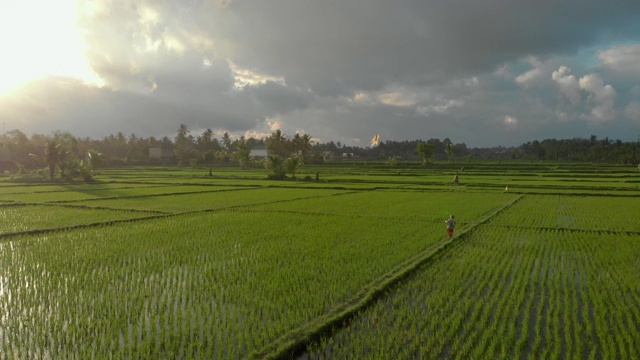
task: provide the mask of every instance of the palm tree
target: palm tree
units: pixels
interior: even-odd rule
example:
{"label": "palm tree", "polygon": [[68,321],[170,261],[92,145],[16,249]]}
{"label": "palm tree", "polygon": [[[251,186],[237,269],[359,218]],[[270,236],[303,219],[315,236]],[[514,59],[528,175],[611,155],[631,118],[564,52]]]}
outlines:
{"label": "palm tree", "polygon": [[292,154],[297,155],[299,155],[301,152],[301,135],[298,133],[297,132],[291,140],[291,144]]}
{"label": "palm tree", "polygon": [[266,145],[268,153],[274,156],[279,156],[283,158],[287,156],[287,151],[286,147],[287,143],[287,139],[285,135],[279,129],[274,132],[271,135],[266,141]]}
{"label": "palm tree", "polygon": [[304,160],[305,159],[306,159],[310,152],[312,143],[311,137],[309,134],[305,134],[301,136],[300,141],[300,152]]}
{"label": "palm tree", "polygon": [[419,143],[417,146],[417,150],[418,154],[422,157],[423,163],[424,166],[428,165],[431,162],[434,150],[434,146],[432,144],[426,143]]}
{"label": "palm tree", "polygon": [[207,151],[212,149],[213,132],[211,129],[207,129],[203,131],[203,132],[199,137],[198,135],[196,142],[198,146],[199,151],[203,153]]}
{"label": "palm tree", "polygon": [[304,162],[302,157],[300,156],[291,156],[293,157],[289,157],[284,163],[284,166],[287,172],[291,174],[292,178],[295,178],[297,169],[302,166]]}
{"label": "palm tree", "polygon": [[284,162],[282,158],[278,156],[268,156],[264,161],[264,165],[268,172],[268,177],[271,179],[281,179],[285,177],[286,170],[285,172]]}
{"label": "palm tree", "polygon": [[187,151],[190,147],[188,145],[189,141],[188,134],[189,132],[187,126],[184,124],[180,124],[179,129],[178,127],[177,134],[175,140],[177,155],[182,165],[184,165],[187,158]]}
{"label": "palm tree", "polygon": [[127,141],[126,137],[122,132],[118,132],[116,139],[115,137],[116,145],[116,152],[117,154],[119,159],[123,159],[125,156],[127,151],[126,149],[126,145]]}
{"label": "palm tree", "polygon": [[49,168],[50,179],[54,179],[56,169],[63,160],[64,156],[62,149],[61,144],[58,143],[48,138],[45,149],[46,162]]}
{"label": "palm tree", "polygon": [[249,168],[251,164],[251,149],[248,145],[244,137],[245,136],[241,136],[239,140],[235,144],[236,151],[233,153],[235,159],[239,162],[241,169],[245,170]]}
{"label": "palm tree", "polygon": [[103,158],[102,153],[93,150],[89,150],[87,154],[88,162],[88,166],[92,171],[94,175],[96,172],[96,168],[102,165],[103,161]]}
{"label": "palm tree", "polygon": [[230,136],[228,132],[225,132],[223,135],[222,139],[222,143],[225,149],[225,150],[230,151],[232,148],[232,141]]}
{"label": "palm tree", "polygon": [[453,145],[451,142],[447,142],[445,146],[445,153],[447,154],[448,162],[451,162],[451,158],[453,154]]}
{"label": "palm tree", "polygon": [[209,165],[209,176],[213,176],[212,171],[213,166],[215,161],[218,156],[217,151],[213,150],[206,151],[208,152],[203,153],[203,159],[206,164]]}

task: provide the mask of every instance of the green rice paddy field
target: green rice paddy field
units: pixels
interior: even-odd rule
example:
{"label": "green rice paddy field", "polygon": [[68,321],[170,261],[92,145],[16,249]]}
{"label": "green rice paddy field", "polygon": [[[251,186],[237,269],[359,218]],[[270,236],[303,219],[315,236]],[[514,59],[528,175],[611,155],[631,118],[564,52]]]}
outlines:
{"label": "green rice paddy field", "polygon": [[[640,356],[640,172],[633,167],[580,164],[513,164],[438,165],[428,169],[409,166],[391,168],[381,164],[302,167],[297,181],[269,181],[262,170],[217,169],[210,178],[207,169],[141,168],[100,170],[93,184],[26,184],[0,178],[0,359],[492,359],[632,359]],[[444,221],[454,212],[458,221],[453,239],[446,238]],[[451,184],[454,173],[460,173],[460,185]]]}

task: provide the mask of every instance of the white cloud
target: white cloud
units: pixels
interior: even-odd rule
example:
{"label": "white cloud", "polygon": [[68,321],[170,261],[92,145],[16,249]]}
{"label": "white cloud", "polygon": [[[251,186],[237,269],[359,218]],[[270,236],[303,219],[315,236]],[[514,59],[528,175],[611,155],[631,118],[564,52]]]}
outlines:
{"label": "white cloud", "polygon": [[501,78],[508,79],[512,78],[512,76],[513,76],[509,70],[507,65],[503,65],[493,72],[493,76],[494,75]]}
{"label": "white cloud", "polygon": [[402,107],[407,107],[412,106],[416,104],[416,100],[414,95],[409,93],[404,93],[399,91],[390,92],[384,93],[378,96],[379,102],[386,105]]}
{"label": "white cloud", "polygon": [[[236,134],[229,133],[233,138],[237,138],[241,135],[247,138],[263,139],[268,137],[278,129],[286,135],[288,135],[284,132],[283,125],[283,119],[278,117],[276,118],[267,118],[263,120],[256,122],[255,128],[236,133]],[[221,136],[227,130],[220,130],[216,132]]]}
{"label": "white cloud", "polygon": [[431,105],[421,105],[416,108],[416,112],[420,115],[427,116],[432,113],[446,114],[450,108],[456,107],[460,107],[464,105],[464,101],[453,99],[448,100],[444,100],[440,101],[435,104]]}
{"label": "white cloud", "polygon": [[589,98],[594,105],[590,115],[585,118],[596,121],[612,121],[616,116],[614,108],[616,93],[615,89],[610,85],[605,85],[602,79],[596,74],[588,74],[579,79],[580,88],[589,93]]}
{"label": "white cloud", "polygon": [[258,139],[268,138],[271,134],[271,132],[263,132],[256,130],[248,130],[243,133],[243,136],[247,139],[251,138]]}
{"label": "white cloud", "polygon": [[597,53],[598,58],[602,61],[603,66],[617,72],[631,76],[640,76],[640,44],[635,45],[621,46],[615,46],[603,51]]}
{"label": "white cloud", "polygon": [[528,62],[534,67],[526,72],[519,75],[515,78],[516,83],[526,88],[533,86],[543,79],[545,72],[544,68],[544,64],[534,57],[529,57]]}
{"label": "white cloud", "polygon": [[156,26],[160,21],[160,16],[158,12],[153,9],[149,7],[144,6],[139,9],[139,20],[140,24],[146,27]]}
{"label": "white cloud", "polygon": [[280,130],[282,127],[282,123],[280,119],[276,119],[270,118],[265,121],[266,125],[268,126],[269,130],[273,131]]}
{"label": "white cloud", "polygon": [[[59,128],[99,139],[110,132],[136,133],[141,136],[175,133],[176,124],[184,121],[191,128],[222,129],[234,134],[268,134],[277,127],[290,135],[300,128],[327,141],[351,142],[359,138],[366,146],[373,130],[392,140],[451,136],[451,129],[456,129],[456,141],[474,145],[507,145],[550,137],[581,136],[603,130],[598,122],[618,116],[615,122],[607,123],[607,136],[624,138],[640,132],[640,123],[634,119],[639,101],[628,88],[640,82],[627,74],[638,74],[638,45],[599,47],[601,67],[594,69],[582,49],[593,49],[605,33],[612,42],[638,40],[637,21],[629,15],[640,11],[640,1],[611,4],[595,2],[569,23],[564,16],[576,6],[570,1],[515,4],[507,0],[490,1],[491,5],[472,1],[427,1],[399,7],[395,2],[364,2],[357,0],[307,2],[244,0],[169,1],[67,0],[77,4],[87,64],[107,84],[102,91],[77,85],[76,91],[61,94],[57,86],[25,93],[25,104],[35,97],[44,109],[56,109],[41,115],[38,108],[0,104],[0,115],[7,119],[24,119],[22,131],[43,134]],[[55,34],[60,41],[71,37],[58,35],[61,26],[40,26],[29,32],[18,24],[33,24],[0,11],[3,45],[40,44],[40,36]],[[13,52],[5,51],[0,87],[22,66],[30,71],[47,64],[65,52],[59,41],[51,41],[49,47],[35,46],[24,62],[11,62]],[[594,120],[576,128],[565,122],[580,119]],[[40,10],[35,18],[60,19]],[[76,70],[81,67],[65,58],[64,65]],[[591,72],[598,72],[602,80],[585,75]],[[87,127],[86,117],[99,116]],[[370,22],[381,17],[390,21]],[[76,23],[65,17],[65,25]]]}
{"label": "white cloud", "polygon": [[370,95],[368,93],[364,92],[358,92],[352,97],[354,98],[349,98],[349,101],[352,101],[357,103],[366,104],[372,104],[374,103],[371,99]]}
{"label": "white cloud", "polygon": [[164,44],[167,49],[176,53],[180,55],[184,54],[187,48],[186,47],[183,43],[178,37],[169,35],[165,35],[163,40]]}
{"label": "white cloud", "polygon": [[528,87],[532,86],[534,82],[542,76],[542,72],[540,68],[535,68],[517,76],[515,80],[519,85],[524,87]]}
{"label": "white cloud", "polygon": [[579,91],[580,87],[578,81],[575,76],[570,74],[572,70],[566,66],[562,66],[557,70],[553,72],[551,77],[553,81],[555,81],[558,87],[560,93],[570,101],[574,105],[578,103],[580,99]]}
{"label": "white cloud", "polygon": [[[356,93],[352,101],[362,104],[376,105],[371,99],[375,99],[378,104],[408,109],[414,109],[417,114],[423,116],[428,116],[435,113],[440,114],[446,114],[451,108],[464,106],[464,101],[459,99],[452,99],[443,94],[437,94],[440,92],[447,92],[443,89],[437,90],[433,88],[417,88],[393,86],[376,95],[360,92]],[[455,81],[450,84],[454,86],[474,86],[480,82],[477,78],[464,79],[462,82]]]}
{"label": "white cloud", "polygon": [[241,89],[248,85],[253,86],[262,84],[266,84],[268,82],[273,82],[280,85],[284,86],[286,85],[284,79],[280,77],[269,75],[245,68],[242,68],[231,61],[227,59],[227,62],[232,73],[234,78],[234,87],[237,89]]}

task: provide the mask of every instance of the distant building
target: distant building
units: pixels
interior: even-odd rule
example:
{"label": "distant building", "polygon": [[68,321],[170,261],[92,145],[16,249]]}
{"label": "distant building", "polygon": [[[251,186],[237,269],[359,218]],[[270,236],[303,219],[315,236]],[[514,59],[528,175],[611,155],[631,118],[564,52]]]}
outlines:
{"label": "distant building", "polygon": [[254,149],[251,149],[250,156],[256,158],[266,158],[268,155],[268,151],[264,148],[258,148]]}

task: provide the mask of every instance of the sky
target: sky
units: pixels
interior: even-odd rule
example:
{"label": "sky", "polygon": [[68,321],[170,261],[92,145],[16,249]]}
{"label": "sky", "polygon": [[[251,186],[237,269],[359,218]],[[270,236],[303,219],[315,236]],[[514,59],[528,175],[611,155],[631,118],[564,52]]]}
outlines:
{"label": "sky", "polygon": [[266,137],[277,129],[286,135],[309,134],[316,142],[368,147],[374,134],[380,134],[380,141],[446,139],[472,147],[515,146],[533,140],[599,137],[635,142],[640,136],[640,1],[537,0],[165,0],[0,0],[0,117],[5,132],[17,129],[28,135],[67,131],[78,137],[98,139],[120,132],[145,137],[174,137],[182,123],[195,138],[208,128],[220,136],[226,131],[234,137]]}

